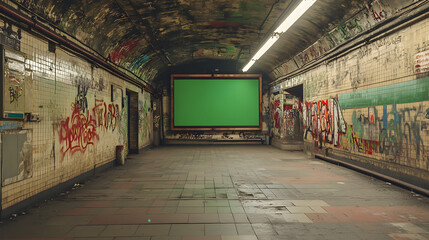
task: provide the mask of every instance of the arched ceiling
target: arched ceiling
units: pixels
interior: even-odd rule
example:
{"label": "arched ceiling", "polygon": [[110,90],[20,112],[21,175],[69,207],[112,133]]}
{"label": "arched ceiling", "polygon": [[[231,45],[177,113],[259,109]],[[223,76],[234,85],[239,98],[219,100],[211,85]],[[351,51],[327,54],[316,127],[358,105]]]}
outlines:
{"label": "arched ceiling", "polygon": [[[110,0],[75,0],[71,1],[53,0],[13,0],[18,4],[47,20],[52,24],[78,39],[115,63],[133,72],[143,79],[150,81],[161,72],[185,62],[201,59],[217,59],[237,62],[237,71],[247,62],[267,35],[279,23],[278,19],[292,10],[299,0]],[[351,16],[362,8],[364,0],[319,0],[262,59],[255,64],[251,71],[267,73],[282,62],[289,59],[310,45],[343,20]]]}

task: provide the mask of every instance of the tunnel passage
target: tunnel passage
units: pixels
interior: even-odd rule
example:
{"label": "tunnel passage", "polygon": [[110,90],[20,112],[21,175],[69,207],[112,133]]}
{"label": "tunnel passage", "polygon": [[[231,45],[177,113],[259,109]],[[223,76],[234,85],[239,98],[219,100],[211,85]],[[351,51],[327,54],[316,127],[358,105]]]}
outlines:
{"label": "tunnel passage", "polygon": [[[1,83],[0,129],[1,137],[1,216],[5,217],[72,186],[115,164],[116,150],[124,147],[129,155],[144,151],[158,144],[270,144],[283,149],[302,150],[309,155],[338,161],[408,183],[411,189],[427,192],[429,179],[429,121],[428,38],[427,1],[395,1],[318,0],[284,33],[274,32],[302,1],[295,0],[265,1],[246,0],[222,1],[154,1],[118,0],[96,1],[2,0],[0,5]],[[199,130],[172,129],[171,74],[203,74],[212,77],[218,74],[243,74],[242,70],[248,61],[256,61],[247,74],[261,74],[259,129]],[[254,58],[260,47],[272,37],[277,41],[264,55]]]}

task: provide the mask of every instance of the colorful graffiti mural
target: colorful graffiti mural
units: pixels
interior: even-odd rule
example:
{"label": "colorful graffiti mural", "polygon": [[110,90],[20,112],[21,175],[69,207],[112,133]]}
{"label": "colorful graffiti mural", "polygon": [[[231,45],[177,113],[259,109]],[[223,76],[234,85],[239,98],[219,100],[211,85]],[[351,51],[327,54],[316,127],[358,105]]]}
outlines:
{"label": "colorful graffiti mural", "polygon": [[337,148],[344,150],[372,155],[379,154],[388,160],[393,161],[399,164],[405,164],[410,166],[427,168],[429,155],[424,143],[424,135],[428,135],[425,131],[427,124],[425,120],[427,114],[424,109],[423,103],[415,103],[410,106],[405,105],[399,109],[397,104],[378,106],[373,106],[360,109],[346,110],[351,112],[351,122],[345,123],[342,112],[336,99],[330,99],[316,102],[307,102],[304,111],[304,123],[305,129],[304,138],[308,140],[310,134],[315,144],[318,148],[327,147],[331,144]]}
{"label": "colorful graffiti mural", "polygon": [[316,102],[307,102],[303,110],[304,139],[308,139],[308,132],[315,141],[315,144],[321,147],[323,143],[331,143],[337,146],[339,142],[339,138],[342,134],[346,133],[346,125],[338,104],[338,101],[335,99],[329,99]]}
{"label": "colorful graffiti mural", "polygon": [[292,95],[288,94],[279,94],[272,97],[270,105],[270,109],[272,126],[272,132],[273,136],[282,139],[290,139],[288,140],[297,139],[301,139],[302,134],[302,125],[300,124],[302,115],[302,101],[298,98]]}

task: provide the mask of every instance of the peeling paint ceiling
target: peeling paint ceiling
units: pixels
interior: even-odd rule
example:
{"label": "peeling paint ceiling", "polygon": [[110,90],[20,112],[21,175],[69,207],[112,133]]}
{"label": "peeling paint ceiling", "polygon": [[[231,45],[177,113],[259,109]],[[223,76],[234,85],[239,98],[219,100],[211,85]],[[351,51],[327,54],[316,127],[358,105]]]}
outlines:
{"label": "peeling paint ceiling", "polygon": [[[14,0],[20,5],[47,20],[57,27],[78,39],[115,63],[133,72],[145,80],[150,81],[164,71],[175,66],[200,59],[232,60],[237,62],[238,70],[257,50],[259,45],[279,22],[278,19],[283,17],[300,1],[296,0],[150,0],[75,0],[71,1],[51,0]],[[256,63],[252,71],[266,73],[271,71],[281,63],[293,57],[315,42],[334,27],[357,12],[364,7],[364,0],[319,0],[273,47],[261,60]]]}

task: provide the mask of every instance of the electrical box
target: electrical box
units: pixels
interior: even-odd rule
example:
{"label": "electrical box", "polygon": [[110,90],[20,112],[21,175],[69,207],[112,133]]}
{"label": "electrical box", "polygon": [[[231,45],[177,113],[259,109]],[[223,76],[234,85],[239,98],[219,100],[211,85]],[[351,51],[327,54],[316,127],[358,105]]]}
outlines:
{"label": "electrical box", "polygon": [[1,99],[0,110],[2,119],[11,119],[24,120],[25,104],[25,57],[23,53],[13,50],[9,49],[3,45],[0,45],[0,60],[1,94]]}

